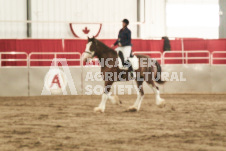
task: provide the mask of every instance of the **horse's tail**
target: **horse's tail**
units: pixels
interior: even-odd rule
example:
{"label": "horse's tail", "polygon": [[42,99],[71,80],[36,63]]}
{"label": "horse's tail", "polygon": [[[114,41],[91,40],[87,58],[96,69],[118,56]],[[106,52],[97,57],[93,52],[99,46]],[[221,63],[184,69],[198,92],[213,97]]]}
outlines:
{"label": "horse's tail", "polygon": [[162,81],[161,78],[161,74],[162,70],[161,72],[161,67],[159,63],[158,64],[157,60],[155,64],[157,68],[157,73],[155,78],[157,78],[157,76],[160,76],[156,82],[159,84],[163,84],[167,81]]}

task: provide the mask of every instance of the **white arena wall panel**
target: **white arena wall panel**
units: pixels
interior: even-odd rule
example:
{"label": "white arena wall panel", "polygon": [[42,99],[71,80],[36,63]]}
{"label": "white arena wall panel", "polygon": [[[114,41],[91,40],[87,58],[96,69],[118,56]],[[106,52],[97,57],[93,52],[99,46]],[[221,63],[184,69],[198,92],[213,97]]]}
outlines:
{"label": "white arena wall panel", "polygon": [[12,67],[8,68],[6,67],[2,67],[4,68],[0,68],[0,87],[1,91],[0,92],[0,96],[28,96],[28,68],[26,67]]}
{"label": "white arena wall panel", "polygon": [[183,72],[183,78],[187,79],[185,80],[187,81],[177,81],[175,80],[166,82],[163,86],[163,93],[207,93],[211,93],[211,78],[212,80],[211,73],[211,68],[215,68],[215,66],[206,65],[198,64],[191,64],[187,65],[166,65],[162,66],[162,71],[164,72],[168,72],[171,78],[172,74],[172,72],[176,72],[179,77],[181,72],[182,74]]}
{"label": "white arena wall panel", "polygon": [[[169,76],[169,80],[173,71],[174,73],[175,71],[180,79],[180,73],[184,73],[183,74],[182,78],[186,78],[186,81],[175,81],[177,80],[169,81],[165,82],[163,85],[157,84],[155,85],[158,85],[161,93],[166,93],[164,94],[173,93],[178,93],[182,94],[187,93],[212,93],[212,84],[211,80],[216,77],[211,77],[213,76],[211,73],[212,68],[216,68],[214,67],[216,66],[192,64],[194,65],[162,65],[162,71],[164,72],[168,72],[170,77]],[[87,70],[83,70],[84,72],[83,76],[84,80],[87,72],[91,72],[95,75],[95,72],[100,72],[100,67],[90,67],[85,69]],[[93,86],[91,87],[95,87],[95,85],[104,85],[103,81],[84,81],[84,86],[91,85]],[[145,81],[144,86],[144,90],[145,94],[153,94],[153,90]],[[134,81],[131,81],[127,82],[117,82],[113,85],[123,85],[123,84],[136,86],[136,82]],[[226,92],[226,86],[223,86],[214,92],[219,93]],[[131,93],[136,94],[136,90],[134,88]],[[129,94],[126,88],[125,90],[125,94]],[[112,92],[116,94],[113,89],[112,88]]]}
{"label": "white arena wall panel", "polygon": [[[170,93],[169,94],[173,93],[177,94],[192,93],[226,93],[226,85],[222,82],[224,79],[222,72],[226,67],[222,66],[214,66],[203,64],[191,64],[187,65],[162,65],[162,71],[164,72],[168,72],[170,76],[169,78],[171,77],[173,72],[176,72],[180,79],[180,73],[183,73],[183,76],[181,78],[186,79],[186,81],[175,81],[177,80],[169,81],[165,82],[163,85],[157,84],[155,85],[158,85],[161,93],[166,94]],[[87,72],[91,72],[95,75],[95,72],[100,72],[100,67],[88,67],[83,69],[83,78],[84,86],[91,85],[94,87],[97,85],[104,85],[104,81],[85,81],[85,77],[87,73]],[[145,94],[153,94],[153,90],[145,81],[144,86],[144,90]],[[117,82],[113,85],[121,85],[125,84],[129,85],[134,84],[134,86],[136,86],[136,82],[130,81],[128,82]],[[136,94],[136,90],[134,88],[131,93]],[[127,90],[125,88],[125,94],[128,94]],[[113,89],[112,88],[112,92],[115,93]]]}
{"label": "white arena wall panel", "polygon": [[[108,39],[117,38],[118,31],[121,27],[121,20],[124,18],[128,18],[132,24],[128,25],[132,32],[132,38],[159,38],[163,36],[174,37],[187,37],[218,38],[218,25],[213,23],[219,23],[219,19],[218,0],[140,0],[140,21],[137,20],[137,0],[61,0],[31,0],[31,7],[32,29],[31,27],[32,34],[32,38],[52,38],[50,39],[61,38],[66,39],[75,38],[69,28],[69,22],[80,23],[82,22],[103,23],[102,29],[98,38],[102,39],[106,38]],[[0,38],[26,38],[27,26],[26,22],[22,22],[27,20],[26,0],[0,0]],[[167,12],[169,5],[188,5],[193,4],[196,8],[200,6],[200,11],[205,13],[200,18],[206,19],[207,23],[203,21],[204,25],[186,25],[180,25],[176,22],[185,15],[179,16],[182,14],[181,10],[176,10],[172,7],[172,13],[174,9],[176,14]],[[210,15],[204,15],[207,14],[201,9],[209,5],[215,5],[211,7],[205,11],[215,15],[210,18]],[[197,8],[197,15],[193,12],[193,17],[202,15]],[[132,23],[141,22],[143,23],[139,26]],[[140,36],[137,35],[138,28],[140,28]],[[194,20],[191,20],[190,23],[198,23]],[[188,15],[192,16],[188,7]],[[169,21],[176,23],[172,25]],[[216,20],[212,21],[214,17]],[[14,22],[16,21],[23,21],[21,22]],[[177,21],[174,21],[175,17]],[[181,23],[185,23],[183,20]]]}
{"label": "white arena wall panel", "polygon": [[226,66],[222,65],[217,65],[211,68],[211,92],[214,93],[225,93],[226,91],[226,83],[225,79],[226,73]]}
{"label": "white arena wall panel", "polygon": [[[145,3],[145,10],[143,7],[143,2],[145,1],[141,1],[141,18],[143,20],[145,20],[145,23],[141,25],[141,38],[159,38],[163,36],[166,36],[166,30],[165,15],[166,17],[165,10],[165,1],[167,0],[146,0]],[[144,9],[145,13],[145,17],[144,19],[143,9]]]}
{"label": "white arena wall panel", "polygon": [[[169,81],[162,85],[157,84],[160,88],[160,92],[163,94],[171,94],[202,93],[226,93],[225,77],[226,73],[226,66],[218,65],[208,65],[195,64],[191,65],[162,65],[162,72],[169,72],[169,76],[173,72],[179,73],[182,72],[183,74],[183,78],[186,78],[186,81]],[[13,68],[1,67],[0,74],[1,75],[0,82],[1,91],[0,92],[0,96],[41,96],[42,90],[43,90],[45,77],[51,67],[17,67]],[[87,80],[87,73],[91,73],[92,78],[96,72],[100,74],[100,67],[85,66],[87,67],[69,67],[74,84],[78,95],[88,95],[87,94],[100,95],[98,93],[101,89],[104,90],[104,82],[101,80]],[[136,81],[131,81],[127,82],[116,82],[113,86],[111,93],[120,95],[117,90],[118,85],[124,86],[124,94],[128,94],[129,90],[123,85],[132,85],[136,86]],[[144,86],[144,90],[145,94],[153,94],[153,90],[145,83]],[[67,85],[66,90],[68,95],[72,95]],[[132,94],[136,94],[136,91],[133,87]],[[95,88],[97,93],[93,93]],[[87,86],[89,87],[88,91],[86,90]]]}
{"label": "white arena wall panel", "polygon": [[[70,38],[75,38],[69,28],[69,22],[79,23],[83,22],[96,23],[103,23],[102,29],[98,38],[116,39],[119,31],[122,27],[121,22],[123,18],[128,18],[131,23],[129,26],[132,32],[132,38],[158,38],[166,35],[165,24],[165,0],[145,0],[145,7],[144,4],[144,0],[140,0],[140,21],[137,20],[137,0],[64,0],[31,0],[31,5],[32,31],[32,38]],[[0,23],[0,38],[26,38],[27,26],[26,22],[5,22],[6,21],[27,21],[26,0],[0,0],[0,20],[4,21]],[[137,30],[140,26],[140,37],[137,36]],[[143,22],[139,27],[136,23],[138,22]]]}
{"label": "white arena wall panel", "polygon": [[[0,20],[7,20],[11,21],[16,20],[27,20],[26,17],[26,0],[0,0]],[[0,22],[0,38],[5,38],[3,39],[10,38],[26,38],[26,23],[7,22]]]}
{"label": "white arena wall panel", "polygon": [[[42,93],[44,86],[45,82],[45,77],[48,72],[50,69],[50,67],[30,67],[29,76],[29,81],[30,85],[29,86],[30,96],[40,96]],[[81,67],[69,67],[74,84],[78,95],[82,95],[82,86]],[[71,95],[71,92],[69,88],[69,87],[68,83],[66,89],[68,95]],[[63,72],[63,69],[62,68],[58,68],[61,69]]]}
{"label": "white arena wall panel", "polygon": [[[98,38],[117,38],[118,31],[121,27],[121,22],[123,18],[128,18],[132,22],[137,22],[137,1],[135,0],[101,0],[32,0],[32,20],[39,21],[61,21],[63,22],[68,21],[72,21],[76,23],[87,22],[97,23],[114,22],[118,22],[119,24],[112,24],[103,25],[102,30]],[[40,38],[74,38],[67,23],[33,23],[32,28],[33,37]],[[132,37],[136,37],[136,30],[137,26],[131,26],[133,33]]]}
{"label": "white arena wall panel", "polygon": [[[132,32],[132,38],[137,38],[137,30],[138,26],[132,23],[137,22],[137,0],[81,0],[32,0],[32,20],[39,21],[72,21],[76,23],[83,22],[103,23],[102,29],[98,38],[117,38],[118,33],[121,28],[121,22],[123,18],[128,18],[131,23],[129,26]],[[144,0],[141,0],[140,9],[140,22],[144,22],[140,26],[141,31],[140,36],[142,38],[152,38],[161,37],[166,35],[165,20],[165,0],[145,0],[145,7],[144,4]],[[74,38],[69,28],[69,25],[65,23],[33,23],[32,28],[33,37],[38,38]]]}

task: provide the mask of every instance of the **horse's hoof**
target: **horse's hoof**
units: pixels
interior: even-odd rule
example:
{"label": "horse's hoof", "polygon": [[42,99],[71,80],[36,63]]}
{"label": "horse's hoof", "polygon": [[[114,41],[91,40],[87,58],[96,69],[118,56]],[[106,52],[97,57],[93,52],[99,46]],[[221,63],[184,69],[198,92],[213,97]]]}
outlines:
{"label": "horse's hoof", "polygon": [[120,99],[119,101],[119,97],[116,95],[115,94],[114,99],[115,101],[117,105],[123,104],[122,103]]}
{"label": "horse's hoof", "polygon": [[138,110],[136,107],[132,106],[131,106],[126,110],[129,112],[137,112]]}
{"label": "horse's hoof", "polygon": [[162,99],[160,100],[156,103],[159,108],[161,108],[165,107],[166,104],[164,99]]}
{"label": "horse's hoof", "polygon": [[104,111],[105,110],[99,107],[95,107],[94,110],[95,113],[103,113]]}

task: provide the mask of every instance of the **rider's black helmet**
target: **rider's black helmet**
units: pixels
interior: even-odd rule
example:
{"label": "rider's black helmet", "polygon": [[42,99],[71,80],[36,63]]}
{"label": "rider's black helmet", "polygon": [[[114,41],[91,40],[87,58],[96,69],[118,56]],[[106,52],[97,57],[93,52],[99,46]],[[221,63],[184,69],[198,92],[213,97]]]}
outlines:
{"label": "rider's black helmet", "polygon": [[127,23],[125,24],[129,25],[129,20],[127,19],[123,19],[124,20],[121,22]]}

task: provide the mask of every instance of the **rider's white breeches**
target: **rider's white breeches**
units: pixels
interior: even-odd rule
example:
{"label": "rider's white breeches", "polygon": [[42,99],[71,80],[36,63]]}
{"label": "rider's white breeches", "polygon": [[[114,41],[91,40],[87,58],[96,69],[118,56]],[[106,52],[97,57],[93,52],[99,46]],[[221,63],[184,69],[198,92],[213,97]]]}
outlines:
{"label": "rider's white breeches", "polygon": [[131,46],[121,46],[123,47],[118,47],[115,49],[117,52],[117,54],[120,50],[122,52],[125,60],[129,60],[128,59],[130,56],[132,48]]}

